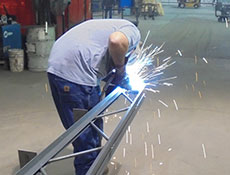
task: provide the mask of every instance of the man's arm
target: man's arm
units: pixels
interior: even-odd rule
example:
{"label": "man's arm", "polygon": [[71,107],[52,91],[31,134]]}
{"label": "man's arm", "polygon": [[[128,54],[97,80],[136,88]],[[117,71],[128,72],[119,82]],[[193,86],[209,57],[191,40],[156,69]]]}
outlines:
{"label": "man's arm", "polygon": [[127,50],[128,52],[129,43],[128,38],[121,32],[115,32],[111,34],[109,38],[109,50],[110,56],[111,56],[115,66],[118,69],[124,70],[125,61],[125,57]]}

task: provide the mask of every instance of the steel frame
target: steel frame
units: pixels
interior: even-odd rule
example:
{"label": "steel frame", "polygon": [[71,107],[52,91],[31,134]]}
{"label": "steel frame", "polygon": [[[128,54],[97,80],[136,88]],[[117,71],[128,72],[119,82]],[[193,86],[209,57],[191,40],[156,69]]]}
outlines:
{"label": "steel frame", "polygon": [[[108,163],[119,144],[124,134],[128,127],[131,123],[141,105],[144,98],[144,94],[143,90],[137,92],[133,101],[127,94],[127,91],[118,87],[93,108],[67,130],[52,143],[39,154],[35,157],[16,173],[16,175],[33,175],[39,172],[44,175],[46,175],[45,168],[47,164],[55,162],[61,160],[98,150],[101,150],[99,154],[87,173],[87,175],[99,175],[103,172],[105,167]],[[72,154],[60,157],[54,157],[62,150],[71,143],[90,125],[94,127],[97,132],[107,141],[104,146]],[[109,137],[93,123],[98,118],[107,116],[124,111],[127,111],[114,130],[110,137]],[[126,108],[113,112],[102,114],[108,107],[118,99],[122,95],[129,100],[130,106]]]}

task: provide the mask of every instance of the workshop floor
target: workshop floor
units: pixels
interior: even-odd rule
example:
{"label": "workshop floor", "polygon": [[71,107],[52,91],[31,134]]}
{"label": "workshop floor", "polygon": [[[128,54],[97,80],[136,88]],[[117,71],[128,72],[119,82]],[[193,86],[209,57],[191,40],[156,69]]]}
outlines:
{"label": "workshop floor", "polygon": [[[150,29],[150,35],[146,44],[160,45],[165,42],[164,51],[159,57],[160,61],[171,55],[177,63],[165,71],[164,77],[177,76],[178,78],[171,81],[175,86],[169,87],[159,87],[160,93],[156,94],[146,91],[146,98],[140,110],[131,125],[132,143],[126,143],[125,136],[114,155],[113,160],[118,168],[114,169],[114,165],[110,164],[110,174],[129,175],[230,175],[230,92],[230,28],[227,28],[225,23],[219,23],[214,15],[214,7],[209,6],[196,9],[180,9],[175,6],[164,6],[165,15],[158,17],[154,20],[150,19],[145,20],[140,16],[140,28],[143,40]],[[18,168],[18,149],[40,152],[56,139],[64,130],[59,119],[49,91],[46,73],[38,73],[27,71],[19,73],[12,73],[1,67],[0,74],[0,175],[15,174]],[[46,170],[49,175],[73,175],[72,159],[71,159],[49,165]],[[109,130],[115,121],[109,119],[105,126],[105,130]],[[71,153],[71,145],[63,153]],[[164,106],[159,100],[163,101],[168,107]],[[182,57],[178,52],[182,52]]]}

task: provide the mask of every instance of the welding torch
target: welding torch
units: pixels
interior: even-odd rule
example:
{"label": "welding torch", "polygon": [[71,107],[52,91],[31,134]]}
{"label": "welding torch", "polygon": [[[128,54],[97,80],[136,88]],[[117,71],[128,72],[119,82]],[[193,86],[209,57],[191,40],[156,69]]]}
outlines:
{"label": "welding torch", "polygon": [[125,71],[122,72],[120,71],[116,68],[112,69],[102,80],[102,81],[106,82],[102,89],[101,96],[101,100],[105,94],[106,95],[107,95],[118,86],[120,86],[120,87],[125,89],[130,90],[131,88],[129,84],[129,80],[128,76]]}

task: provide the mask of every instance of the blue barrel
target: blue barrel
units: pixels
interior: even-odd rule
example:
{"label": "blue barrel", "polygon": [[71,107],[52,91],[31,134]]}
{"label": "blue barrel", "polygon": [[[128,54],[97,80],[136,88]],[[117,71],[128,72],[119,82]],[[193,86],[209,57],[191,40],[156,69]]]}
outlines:
{"label": "blue barrel", "polygon": [[123,7],[131,8],[132,4],[132,0],[120,0],[120,7],[124,8]]}

